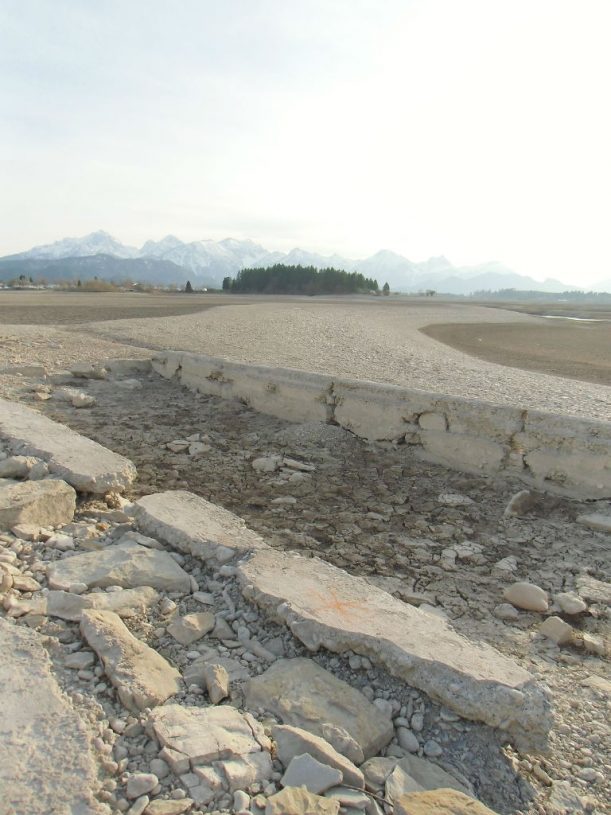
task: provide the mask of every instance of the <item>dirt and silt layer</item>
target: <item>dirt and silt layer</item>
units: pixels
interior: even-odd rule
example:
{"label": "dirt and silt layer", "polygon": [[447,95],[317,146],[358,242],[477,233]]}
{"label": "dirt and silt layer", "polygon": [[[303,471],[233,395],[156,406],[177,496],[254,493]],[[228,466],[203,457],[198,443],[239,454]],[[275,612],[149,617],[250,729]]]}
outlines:
{"label": "dirt and silt layer", "polygon": [[[574,589],[581,574],[608,581],[610,572],[608,537],[575,524],[576,515],[594,509],[590,503],[542,495],[526,518],[503,519],[503,511],[511,495],[523,486],[517,482],[462,474],[413,459],[408,447],[369,445],[335,426],[295,425],[255,413],[241,402],[198,396],[154,375],[121,380],[81,383],[97,402],[91,409],[78,410],[53,398],[37,405],[49,415],[132,459],[140,470],[135,494],[179,488],[188,489],[240,515],[273,546],[319,556],[354,573],[368,575],[412,602],[425,602],[448,616],[453,626],[472,640],[489,642],[518,661],[551,688],[558,724],[552,737],[552,754],[539,765],[553,780],[566,780],[603,801],[609,790],[601,780],[593,787],[579,775],[589,770],[609,779],[606,698],[590,688],[592,678],[606,675],[604,660],[574,649],[561,649],[537,635],[541,616],[521,611],[516,620],[504,621],[494,615],[509,581],[527,579],[553,594]],[[479,735],[441,732],[439,737],[448,757],[478,780],[480,794],[501,812],[544,812],[532,798],[532,787],[544,787],[526,758],[520,767],[521,783],[504,774],[500,753],[492,750],[485,728],[478,728]],[[592,603],[589,613],[570,621],[586,633],[605,634],[606,608]],[[256,458],[285,455],[306,465],[303,470],[287,467],[263,473],[252,466]],[[166,445],[182,440],[195,446],[176,453]]]}

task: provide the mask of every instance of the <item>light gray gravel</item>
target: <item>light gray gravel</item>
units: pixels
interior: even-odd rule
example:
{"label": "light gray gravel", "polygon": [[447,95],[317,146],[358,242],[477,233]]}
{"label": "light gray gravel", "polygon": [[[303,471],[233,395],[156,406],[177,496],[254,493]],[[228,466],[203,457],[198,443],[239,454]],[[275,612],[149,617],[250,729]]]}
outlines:
{"label": "light gray gravel", "polygon": [[461,322],[537,322],[541,319],[513,312],[474,306],[443,304],[425,307],[406,305],[400,308],[381,303],[324,303],[305,300],[301,303],[268,303],[214,308],[187,316],[108,321],[80,325],[72,329],[43,326],[0,326],[0,365],[37,361],[56,369],[80,360],[93,360],[111,356],[146,356],[144,349],[174,349],[191,351],[233,360],[288,367],[346,377],[391,383],[424,390],[602,420],[611,421],[611,387],[502,366],[474,358],[425,336],[417,329],[434,323]]}

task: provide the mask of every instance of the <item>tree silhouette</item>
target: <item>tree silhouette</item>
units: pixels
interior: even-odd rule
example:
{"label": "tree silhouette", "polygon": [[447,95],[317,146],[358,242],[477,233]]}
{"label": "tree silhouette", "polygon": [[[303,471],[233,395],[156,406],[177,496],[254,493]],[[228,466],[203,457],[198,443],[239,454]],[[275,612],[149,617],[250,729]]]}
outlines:
{"label": "tree silhouette", "polygon": [[193,293],[193,291],[194,291],[190,281],[187,281],[185,288],[185,293]]}
{"label": "tree silhouette", "polygon": [[390,292],[390,287],[388,282],[385,282],[384,286],[383,287],[383,294],[386,296],[388,296]]}

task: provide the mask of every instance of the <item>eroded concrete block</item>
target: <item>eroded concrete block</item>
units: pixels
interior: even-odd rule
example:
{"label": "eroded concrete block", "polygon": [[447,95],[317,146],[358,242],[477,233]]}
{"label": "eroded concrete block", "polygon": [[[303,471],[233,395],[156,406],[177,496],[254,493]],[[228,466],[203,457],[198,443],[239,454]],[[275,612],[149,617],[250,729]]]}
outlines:
{"label": "eroded concrete block", "polygon": [[297,638],[314,652],[321,647],[340,653],[350,650],[367,657],[463,716],[505,729],[518,746],[533,748],[544,744],[551,725],[549,696],[545,689],[536,683],[528,672],[490,646],[472,643],[457,633],[442,619],[401,602],[362,578],[353,576],[321,560],[302,557],[296,554],[261,550],[237,568],[244,595],[275,619],[286,623]]}
{"label": "eroded concrete block", "polygon": [[187,491],[169,491],[149,495],[138,500],[135,505],[135,519],[141,531],[183,552],[191,554],[215,565],[225,563],[238,555],[268,547],[261,537],[247,527],[242,518]]}
{"label": "eroded concrete block", "polygon": [[14,483],[0,487],[0,529],[9,530],[20,525],[31,525],[37,527],[52,527],[72,521],[76,506],[76,494],[73,488],[62,480],[44,480]]}
{"label": "eroded concrete block", "polygon": [[136,479],[136,469],[132,462],[87,438],[25,406],[0,398],[0,436],[7,440],[12,452],[42,458],[47,464],[50,472],[59,476],[78,491],[102,494],[112,491],[122,492]]}

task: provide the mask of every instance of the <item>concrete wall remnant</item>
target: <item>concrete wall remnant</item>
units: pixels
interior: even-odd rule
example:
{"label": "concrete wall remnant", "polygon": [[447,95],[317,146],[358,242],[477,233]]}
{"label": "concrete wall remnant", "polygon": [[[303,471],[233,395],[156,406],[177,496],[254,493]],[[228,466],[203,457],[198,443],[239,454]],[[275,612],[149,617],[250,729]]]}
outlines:
{"label": "concrete wall remnant", "polygon": [[409,450],[426,460],[465,472],[486,473],[506,473],[540,489],[579,498],[611,498],[611,423],[530,410],[368,381],[346,379],[296,370],[240,363],[186,352],[168,351],[157,354],[152,361],[153,370],[167,378],[175,377],[180,384],[202,393],[241,400],[257,411],[293,422],[317,421],[337,424],[363,438],[373,441],[388,441],[409,445]]}

